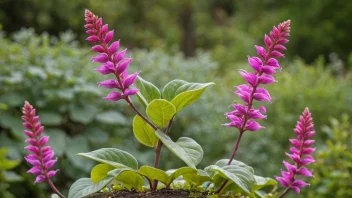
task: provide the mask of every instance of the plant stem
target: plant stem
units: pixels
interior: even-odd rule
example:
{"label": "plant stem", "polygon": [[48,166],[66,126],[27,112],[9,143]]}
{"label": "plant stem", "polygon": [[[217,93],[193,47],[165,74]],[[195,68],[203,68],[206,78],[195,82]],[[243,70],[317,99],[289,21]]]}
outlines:
{"label": "plant stem", "polygon": [[240,131],[240,133],[238,137],[235,145],[234,150],[228,162],[228,165],[230,165],[234,158],[237,152],[239,144],[241,140],[242,136],[244,132],[242,131]]}
{"label": "plant stem", "polygon": [[47,178],[48,182],[48,183],[54,192],[61,198],[65,198],[65,196],[61,194],[52,182],[47,175],[46,176],[48,179]]}
{"label": "plant stem", "polygon": [[140,117],[144,120],[155,130],[156,130],[159,128],[155,125],[147,118],[142,114],[139,112],[139,111],[134,105],[129,97],[125,98],[125,99],[127,102]]}
{"label": "plant stem", "polygon": [[[157,146],[155,150],[155,157],[154,164],[154,168],[158,168],[159,166],[160,157],[161,151],[163,144],[159,138]],[[167,129],[165,133],[167,136],[169,132],[170,132],[174,117],[169,121]],[[159,181],[155,180],[153,182],[153,189],[151,190],[156,190],[158,182]]]}
{"label": "plant stem", "polygon": [[283,197],[289,192],[290,188],[286,188],[285,191],[277,198],[282,198]]}
{"label": "plant stem", "polygon": [[[232,154],[229,160],[227,165],[230,165],[234,158],[237,152],[239,144],[241,140],[243,133],[244,133],[243,130],[241,130],[236,142],[233,153]],[[225,180],[223,183],[216,192],[216,193],[220,193],[226,185],[227,184],[229,180]]]}

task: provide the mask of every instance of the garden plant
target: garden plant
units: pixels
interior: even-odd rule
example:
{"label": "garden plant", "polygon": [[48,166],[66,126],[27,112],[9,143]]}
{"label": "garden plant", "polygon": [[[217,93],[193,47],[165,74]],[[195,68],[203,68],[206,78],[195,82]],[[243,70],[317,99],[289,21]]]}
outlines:
{"label": "garden plant", "polygon": [[[304,109],[294,130],[295,138],[288,140],[292,145],[290,152],[285,154],[290,158],[292,162],[282,161],[287,170],[281,170],[281,176],[276,176],[277,183],[274,179],[255,175],[253,168],[236,158],[242,137],[263,128],[257,120],[267,119],[265,107],[258,104],[260,102],[271,102],[272,98],[264,86],[277,82],[273,76],[281,68],[277,59],[284,57],[285,44],[290,33],[290,20],[284,22],[273,28],[269,35],[264,36],[265,47],[255,46],[259,57],[248,57],[248,62],[253,71],[249,72],[244,70],[238,71],[247,83],[236,86],[234,92],[242,102],[235,102],[232,106],[235,110],[225,113],[230,122],[222,125],[226,127],[237,128],[238,132],[238,137],[234,144],[234,148],[228,159],[220,159],[215,163],[209,165],[203,169],[198,169],[197,166],[206,154],[198,143],[190,137],[179,137],[178,141],[170,138],[173,122],[177,122],[177,115],[180,111],[198,100],[205,91],[216,84],[212,82],[202,83],[187,82],[182,80],[173,80],[166,84],[161,91],[153,84],[139,76],[139,72],[128,74],[128,67],[133,58],[126,56],[127,49],[120,50],[120,40],[114,41],[114,30],[109,31],[108,24],[104,24],[101,18],[86,9],[85,17],[88,41],[94,45],[91,50],[98,53],[91,61],[100,64],[96,71],[111,78],[98,83],[99,86],[113,90],[103,99],[113,102],[125,102],[136,114],[133,120],[133,134],[140,143],[155,150],[154,164],[139,166],[137,161],[138,157],[117,148],[104,148],[76,155],[87,158],[100,163],[91,170],[90,178],[82,178],[73,183],[68,194],[68,198],[83,197],[216,197],[283,197],[291,191],[299,193],[301,188],[309,185],[299,177],[313,177],[312,171],[305,167],[315,161],[311,155],[315,150],[312,146],[315,141],[311,139],[315,134],[313,121],[308,108]],[[24,158],[34,166],[27,172],[36,175],[35,183],[42,182],[47,182],[55,194],[61,198],[65,197],[55,186],[51,180],[59,170],[52,170],[57,160],[54,151],[50,146],[49,136],[40,135],[45,130],[34,107],[26,101],[23,108],[24,133],[29,138],[25,141],[30,145],[24,148],[32,153]],[[161,155],[161,150],[167,148],[188,166],[167,170],[160,169],[159,162],[166,159]],[[134,103],[130,97],[136,97],[140,103],[145,109],[141,110]],[[278,182],[284,187],[282,191],[278,191],[276,186]]]}

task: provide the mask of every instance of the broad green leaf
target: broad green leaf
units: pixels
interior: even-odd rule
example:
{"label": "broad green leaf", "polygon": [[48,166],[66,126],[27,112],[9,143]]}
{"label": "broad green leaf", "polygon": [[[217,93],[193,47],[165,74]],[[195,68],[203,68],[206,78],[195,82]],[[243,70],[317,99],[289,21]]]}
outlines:
{"label": "broad green leaf", "polygon": [[146,107],[152,100],[161,98],[161,94],[158,88],[150,82],[149,82],[138,76],[136,81],[134,85],[140,90],[137,94],[137,96],[142,105]]}
{"label": "broad green leaf", "polygon": [[116,125],[126,125],[128,122],[126,118],[120,112],[114,111],[109,111],[101,113],[97,115],[96,116],[96,120],[102,123]]}
{"label": "broad green leaf", "polygon": [[271,178],[266,177],[266,178],[259,176],[254,175],[255,181],[255,182],[254,186],[252,190],[252,194],[258,194],[257,191],[267,186],[273,186],[277,185],[277,181]]}
{"label": "broad green leaf", "polygon": [[84,105],[80,106],[74,105],[76,106],[72,106],[70,110],[70,118],[74,121],[85,124],[89,123],[94,117],[97,111],[97,109],[95,106],[91,105]]}
{"label": "broad green leaf", "polygon": [[47,126],[48,125],[59,125],[63,122],[63,118],[62,117],[59,113],[49,112],[40,112],[40,121],[41,121],[43,125]]}
{"label": "broad green leaf", "polygon": [[[58,129],[49,128],[44,130],[44,134],[46,134],[50,137],[49,142],[49,143],[52,147],[52,148],[55,152],[55,156],[59,157],[62,156],[62,155],[67,148],[66,145],[67,145],[66,140],[67,137],[66,132]],[[85,144],[83,147],[82,145],[82,149],[87,149],[89,148],[85,147],[86,143],[83,141],[78,143],[83,144]],[[85,150],[78,150],[78,152],[80,152],[85,151]],[[74,139],[74,141],[77,141],[77,139]]]}
{"label": "broad green leaf", "polygon": [[169,186],[174,180],[183,175],[188,174],[192,174],[190,173],[197,174],[198,172],[197,170],[190,167],[183,167],[175,170],[171,170],[167,171],[167,173],[172,172],[169,176],[169,180],[166,185],[167,186]]}
{"label": "broad green leaf", "polygon": [[175,142],[172,141],[169,136],[168,136],[158,129],[155,133],[160,139],[167,148],[169,149],[177,156],[189,166],[195,169],[197,164],[199,164],[203,157],[204,152],[203,152],[202,148],[197,142],[190,138],[186,137],[182,137],[180,138]]}
{"label": "broad green leaf", "polygon": [[116,169],[112,166],[107,164],[98,164],[92,169],[91,174],[91,179],[93,183],[97,183],[103,179],[107,177],[108,177],[108,172],[114,169]]}
{"label": "broad green leaf", "polygon": [[234,165],[230,165],[222,167],[222,168],[218,166],[214,165],[212,165],[205,168],[206,172],[215,172],[224,178],[229,180],[236,184],[239,188],[243,190],[245,193],[250,194],[253,188],[255,181],[255,179],[253,175],[248,169],[238,166]]}
{"label": "broad green leaf", "polygon": [[166,185],[167,185],[170,179],[168,174],[162,170],[153,167],[147,166],[142,166],[141,168],[140,166],[139,173],[141,174],[148,178],[150,181],[155,180],[157,180]]}
{"label": "broad green leaf", "polygon": [[2,174],[4,175],[2,175],[6,182],[18,182],[23,180],[23,177],[19,175],[15,172],[11,171],[3,171]]}
{"label": "broad green leaf", "polygon": [[208,83],[189,83],[185,81],[181,80],[174,80],[170,82],[164,87],[162,94],[163,98],[164,98],[172,103],[176,108],[176,112],[178,112],[183,108],[191,104],[200,98],[200,97],[208,86],[216,84],[212,82]]}
{"label": "broad green leaf", "polygon": [[114,177],[116,182],[117,181],[126,184],[129,190],[132,187],[140,191],[142,190],[142,187],[144,183],[142,175],[139,171],[140,170],[135,170],[128,168],[119,168],[109,171],[107,174]]}
{"label": "broad green leaf", "polygon": [[112,181],[113,177],[109,177],[95,184],[92,182],[90,178],[82,178],[73,183],[69,190],[69,193],[68,198],[81,198],[88,195],[92,194],[99,191],[107,185]]}
{"label": "broad green leaf", "polygon": [[154,147],[157,145],[158,139],[158,138],[155,134],[155,130],[146,122],[140,116],[136,115],[133,121],[133,132],[138,141],[147,146]]}
{"label": "broad green leaf", "polygon": [[[242,167],[248,169],[253,175],[254,173],[254,169],[251,167],[240,161],[234,160],[233,159],[230,165],[233,165]],[[218,161],[214,164],[217,166],[222,167],[220,168],[227,166],[228,164],[229,159],[222,159]]]}
{"label": "broad green leaf", "polygon": [[103,148],[87,153],[78,153],[77,155],[85,157],[93,160],[119,168],[124,168],[129,167],[135,169],[139,168],[138,167],[138,163],[136,159],[130,154],[124,151],[114,148]]}
{"label": "broad green leaf", "polygon": [[21,161],[19,160],[9,160],[5,157],[8,155],[9,149],[7,148],[0,148],[0,171],[1,169],[8,170],[14,168],[19,165]]}
{"label": "broad green leaf", "polygon": [[77,153],[86,152],[90,150],[87,139],[83,136],[77,136],[70,138],[66,138],[66,146],[64,150],[67,157],[72,164],[76,167],[87,172],[91,172],[90,171],[93,166],[93,162],[85,158],[81,158],[76,156]]}
{"label": "broad green leaf", "polygon": [[205,171],[199,169],[195,172],[188,173],[183,175],[183,177],[185,180],[194,184],[197,186],[198,186],[204,183],[205,182],[213,180],[211,178]]}
{"label": "broad green leaf", "polygon": [[[132,187],[138,191],[142,191],[143,190],[143,186],[144,182],[143,178],[141,175],[134,171],[124,170],[126,171],[122,171],[117,177],[116,180],[123,183],[128,186]],[[130,187],[129,190],[131,189]]]}
{"label": "broad green leaf", "polygon": [[168,122],[172,119],[176,112],[176,109],[174,105],[166,100],[162,99],[156,99],[152,101],[149,104],[146,109],[146,113],[148,116],[153,122],[155,124],[161,128],[163,128],[167,126]]}

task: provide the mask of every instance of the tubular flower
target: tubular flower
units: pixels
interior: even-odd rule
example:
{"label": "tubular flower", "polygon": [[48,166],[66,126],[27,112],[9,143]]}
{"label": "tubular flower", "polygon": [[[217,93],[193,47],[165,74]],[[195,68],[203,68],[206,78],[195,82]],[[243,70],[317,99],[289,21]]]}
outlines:
{"label": "tubular flower", "polygon": [[233,92],[240,97],[244,102],[246,104],[233,104],[234,110],[225,114],[230,121],[230,123],[223,124],[223,126],[239,128],[240,134],[247,130],[252,131],[256,131],[264,127],[252,119],[261,119],[266,118],[266,109],[262,106],[258,109],[253,108],[253,100],[260,101],[271,101],[271,97],[268,91],[264,88],[258,86],[262,84],[270,84],[276,82],[273,76],[280,67],[279,63],[276,58],[284,57],[282,51],[287,49],[282,45],[288,42],[287,38],[290,32],[290,20],[280,23],[277,28],[275,25],[269,35],[264,35],[264,42],[266,46],[266,50],[263,46],[255,46],[257,53],[260,57],[248,57],[248,63],[254,70],[254,72],[248,72],[244,70],[239,71],[240,75],[244,78],[247,83],[235,87],[237,90]]}
{"label": "tubular flower", "polygon": [[86,40],[97,45],[95,45],[90,49],[100,54],[92,58],[92,62],[97,62],[102,64],[95,70],[104,75],[109,74],[114,74],[118,80],[111,79],[98,83],[100,86],[111,89],[115,88],[119,91],[112,91],[103,99],[114,101],[127,98],[130,95],[135,95],[140,90],[133,88],[129,88],[135,81],[139,73],[137,72],[133,74],[129,75],[127,69],[129,65],[133,58],[125,58],[126,53],[126,49],[119,51],[120,41],[113,41],[114,30],[108,31],[108,24],[103,24],[102,19],[95,15],[89,10],[85,10],[85,17],[86,25],[84,26],[87,30],[86,32],[89,36]]}
{"label": "tubular flower", "polygon": [[288,171],[281,171],[283,177],[274,177],[279,181],[283,187],[294,190],[297,193],[301,193],[299,188],[310,185],[301,180],[296,179],[296,176],[299,175],[306,177],[313,177],[312,170],[309,170],[304,166],[309,164],[315,162],[315,160],[311,155],[316,149],[310,147],[315,141],[310,139],[315,133],[311,115],[308,108],[306,108],[297,123],[296,127],[294,131],[298,137],[297,139],[291,139],[289,140],[293,147],[290,149],[290,153],[286,153],[287,157],[288,155],[294,163],[293,165],[284,160],[283,163]]}
{"label": "tubular flower", "polygon": [[54,165],[58,159],[52,159],[54,156],[54,152],[50,146],[46,146],[49,140],[48,136],[41,136],[42,131],[43,133],[44,128],[39,121],[39,116],[36,116],[36,110],[26,101],[23,108],[23,113],[22,120],[24,121],[23,125],[28,129],[23,131],[28,138],[26,142],[30,145],[24,148],[32,153],[25,157],[25,160],[34,166],[26,172],[33,174],[37,176],[35,182],[36,183],[46,181],[48,180],[56,174],[57,170],[50,170]]}

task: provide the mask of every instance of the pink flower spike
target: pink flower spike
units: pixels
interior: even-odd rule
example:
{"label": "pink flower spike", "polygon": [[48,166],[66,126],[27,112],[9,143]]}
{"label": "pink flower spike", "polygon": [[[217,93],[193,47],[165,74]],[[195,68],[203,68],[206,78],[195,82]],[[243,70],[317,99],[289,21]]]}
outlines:
{"label": "pink flower spike", "polygon": [[257,57],[254,57],[252,58],[248,56],[248,62],[251,67],[258,73],[262,72],[261,71],[262,64],[263,64],[261,59]]}
{"label": "pink flower spike", "polygon": [[106,24],[102,26],[100,33],[102,35],[106,34],[108,31],[108,24]]}
{"label": "pink flower spike", "polygon": [[265,74],[263,74],[263,75],[259,77],[258,82],[260,84],[270,84],[276,82],[275,78],[273,76]]}
{"label": "pink flower spike", "polygon": [[38,175],[36,178],[35,182],[33,183],[37,183],[42,182],[46,180],[46,177],[43,175]]}
{"label": "pink flower spike", "polygon": [[96,52],[101,53],[105,52],[105,50],[102,46],[98,45],[96,45],[92,47],[91,50]]}
{"label": "pink flower spike", "polygon": [[258,78],[256,74],[252,73],[242,70],[239,71],[239,72],[244,79],[252,86],[256,86],[257,84],[257,80]]}
{"label": "pink flower spike", "polygon": [[279,177],[275,176],[275,179],[280,182],[281,185],[287,188],[289,185],[289,181],[288,181],[283,177]]}
{"label": "pink flower spike", "polygon": [[139,89],[126,89],[124,92],[124,94],[125,96],[134,95],[138,93],[139,91]]}
{"label": "pink flower spike", "polygon": [[269,92],[264,88],[257,88],[256,92],[253,94],[253,98],[258,101],[271,101],[271,98]]}
{"label": "pink flower spike", "polygon": [[268,37],[265,33],[264,40],[264,41],[267,47],[270,47],[272,43],[272,41],[269,36]]}
{"label": "pink flower spike", "polygon": [[[22,119],[30,125],[29,130],[24,130],[24,133],[31,138],[26,140],[26,142],[32,145],[25,147],[25,149],[33,153],[28,155],[24,158],[28,162],[34,166],[29,170],[27,172],[32,174],[37,175],[35,182],[36,183],[49,180],[47,176],[49,169],[55,164],[56,160],[51,160],[54,155],[54,151],[52,151],[50,146],[44,146],[49,142],[49,137],[47,136],[40,137],[41,133],[44,128],[39,121],[39,116],[34,115],[36,112],[32,105],[31,105],[26,101],[24,105],[22,110],[23,114]],[[49,167],[46,163],[50,162]]]}
{"label": "pink flower spike", "polygon": [[114,30],[110,31],[109,31],[106,35],[104,39],[104,43],[109,43],[112,39],[114,35]]}
{"label": "pink flower spike", "polygon": [[126,55],[127,49],[123,49],[125,50],[115,53],[113,58],[114,62],[119,63],[124,57]]}
{"label": "pink flower spike", "polygon": [[113,79],[109,79],[98,83],[98,85],[106,88],[113,89],[111,88],[116,88],[121,89],[121,88],[118,81]]}
{"label": "pink flower spike", "polygon": [[133,74],[128,76],[124,81],[124,87],[127,88],[131,86],[133,84],[134,84],[135,81],[139,73],[140,72],[137,72]]}
{"label": "pink flower spike", "polygon": [[259,55],[264,59],[265,59],[267,55],[266,51],[263,47],[255,45],[255,47],[257,51],[258,55]]}
{"label": "pink flower spike", "polygon": [[248,120],[245,127],[245,130],[248,130],[254,132],[260,129],[265,128],[263,126],[259,125],[259,123],[255,121],[251,120]]}
{"label": "pink flower spike", "polygon": [[125,71],[132,60],[132,58],[126,58],[124,59],[118,63],[117,67],[116,68],[116,72],[119,76],[123,71]]}
{"label": "pink flower spike", "polygon": [[119,48],[119,44],[120,46],[119,41],[116,41],[112,43],[108,49],[109,50],[109,54],[114,54]]}
{"label": "pink flower spike", "polygon": [[86,39],[86,40],[92,43],[96,43],[96,42],[100,41],[99,37],[98,37],[94,35],[89,37]]}
{"label": "pink flower spike", "polygon": [[108,62],[104,64],[95,70],[98,71],[100,73],[104,75],[114,73],[115,71],[114,64],[112,62]]}
{"label": "pink flower spike", "polygon": [[[292,175],[291,179],[288,180],[286,173],[282,172],[282,176],[288,181],[288,184],[282,182],[282,180],[279,176],[275,178],[280,182],[283,187],[293,189],[296,193],[300,193],[300,188],[310,185],[304,181],[296,179],[296,174],[305,177],[313,177],[312,171],[307,169],[305,166],[316,161],[314,159],[311,155],[316,149],[308,147],[314,143],[314,140],[309,140],[306,134],[310,133],[313,128],[309,126],[314,126],[311,115],[308,108],[306,108],[300,117],[298,122],[294,131],[298,137],[297,139],[290,139],[290,143],[294,146],[290,150],[291,154],[287,153],[285,154],[290,157],[296,164],[292,165],[285,161],[283,162],[286,168]],[[306,157],[302,156],[306,155]]]}
{"label": "pink flower spike", "polygon": [[116,101],[120,100],[121,98],[122,100],[122,96],[121,93],[116,91],[111,91],[113,92],[110,92],[108,96],[104,97],[105,100]]}
{"label": "pink flower spike", "polygon": [[94,62],[105,63],[109,61],[108,55],[104,53],[102,53],[97,56],[93,58],[92,57],[92,62]]}

